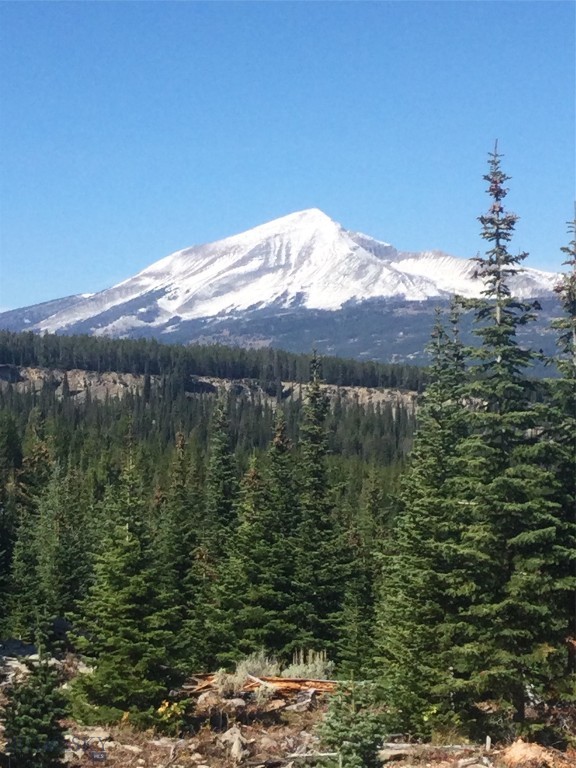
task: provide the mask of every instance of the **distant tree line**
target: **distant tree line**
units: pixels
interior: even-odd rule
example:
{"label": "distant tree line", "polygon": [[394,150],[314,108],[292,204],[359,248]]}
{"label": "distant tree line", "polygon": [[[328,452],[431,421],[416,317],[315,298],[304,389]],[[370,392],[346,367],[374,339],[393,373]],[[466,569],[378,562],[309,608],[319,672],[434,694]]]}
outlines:
{"label": "distant tree line", "polygon": [[[297,354],[271,348],[249,349],[219,345],[193,345],[187,346],[163,344],[155,340],[139,339],[113,339],[91,336],[72,336],[26,332],[20,333],[0,330],[0,363],[22,366],[37,366],[67,370],[82,369],[100,372],[111,371],[139,374],[182,376],[200,375],[229,379],[254,379],[269,387],[281,380],[303,383],[308,381],[312,354]],[[421,367],[404,364],[387,364],[370,361],[347,360],[335,357],[323,357],[323,379],[331,385],[400,388],[421,392],[426,378],[425,370]]]}

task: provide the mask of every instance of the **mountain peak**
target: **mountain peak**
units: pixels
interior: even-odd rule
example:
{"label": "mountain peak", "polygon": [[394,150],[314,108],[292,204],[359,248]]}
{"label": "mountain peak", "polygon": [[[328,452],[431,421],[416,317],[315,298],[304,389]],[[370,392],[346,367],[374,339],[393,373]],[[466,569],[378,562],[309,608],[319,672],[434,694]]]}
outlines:
{"label": "mountain peak", "polygon": [[[481,295],[482,282],[474,278],[475,266],[472,261],[437,252],[410,253],[400,252],[393,246],[361,233],[348,231],[317,207],[294,212],[241,233],[215,242],[193,246],[169,255],[119,284],[98,293],[75,298],[74,302],[54,302],[41,311],[34,307],[22,312],[28,330],[59,331],[117,335],[158,335],[171,333],[192,320],[238,315],[258,309],[270,311],[293,309],[338,310],[347,303],[379,298],[402,298],[411,302],[434,297],[447,297],[454,293],[471,297]],[[542,295],[551,291],[557,279],[555,275],[525,269],[511,280],[512,291],[520,298]]]}
{"label": "mountain peak", "polygon": [[276,225],[281,228],[295,226],[301,226],[306,223],[323,224],[328,223],[333,224],[335,223],[328,215],[318,208],[313,207],[290,213],[266,223],[260,226]]}
{"label": "mountain peak", "polygon": [[287,214],[272,221],[280,222],[289,221],[299,222],[308,220],[325,221],[325,220],[332,221],[330,217],[320,209],[315,207],[305,209]]}
{"label": "mountain peak", "polygon": [[217,242],[222,243],[227,241],[252,239],[259,240],[274,236],[298,237],[299,241],[318,232],[330,233],[334,237],[342,229],[341,225],[334,221],[326,214],[318,208],[310,208],[288,214],[265,223],[246,231]]}

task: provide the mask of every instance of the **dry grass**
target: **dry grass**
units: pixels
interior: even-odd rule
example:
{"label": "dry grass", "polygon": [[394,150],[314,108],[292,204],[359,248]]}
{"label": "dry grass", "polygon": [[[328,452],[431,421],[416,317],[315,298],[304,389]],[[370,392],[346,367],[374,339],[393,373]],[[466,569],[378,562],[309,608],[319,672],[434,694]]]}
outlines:
{"label": "dry grass", "polygon": [[288,678],[302,678],[314,680],[326,680],[331,679],[334,673],[335,666],[334,662],[328,660],[327,655],[325,651],[318,652],[313,650],[304,651],[300,650],[295,653],[293,657],[292,664],[282,670],[281,676]]}

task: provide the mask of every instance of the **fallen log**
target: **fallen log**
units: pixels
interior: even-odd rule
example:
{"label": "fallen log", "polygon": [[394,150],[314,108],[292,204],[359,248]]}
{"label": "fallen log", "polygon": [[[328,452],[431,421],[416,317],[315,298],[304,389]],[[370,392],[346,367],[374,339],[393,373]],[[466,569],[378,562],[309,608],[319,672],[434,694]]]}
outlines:
{"label": "fallen log", "polygon": [[[319,693],[333,693],[339,681],[301,678],[288,678],[273,676],[266,676],[258,677],[248,674],[245,681],[234,693],[251,693],[262,687],[270,689],[276,694],[283,697],[289,697],[306,690],[313,690]],[[209,690],[218,690],[218,676],[213,673],[210,674],[194,675],[173,694],[179,696],[186,695],[195,696]]]}

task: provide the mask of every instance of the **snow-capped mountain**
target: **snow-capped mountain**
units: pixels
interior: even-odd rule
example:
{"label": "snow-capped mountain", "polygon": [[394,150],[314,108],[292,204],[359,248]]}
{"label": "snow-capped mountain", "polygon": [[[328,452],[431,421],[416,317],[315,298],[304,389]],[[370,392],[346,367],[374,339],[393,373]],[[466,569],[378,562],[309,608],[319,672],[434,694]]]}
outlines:
{"label": "snow-capped mountain", "polygon": [[[50,332],[77,332],[116,336],[172,333],[184,323],[201,318],[223,318],[269,308],[286,309],[337,310],[352,302],[356,303],[381,297],[417,301],[459,293],[467,297],[479,296],[483,286],[475,276],[476,268],[473,261],[454,257],[438,251],[414,253],[399,251],[391,245],[362,234],[346,230],[318,209],[310,209],[288,215],[237,235],[208,244],[193,246],[169,255],[130,278],[106,290],[0,314],[0,326]],[[516,278],[511,287],[516,296],[524,298],[550,293],[558,275],[525,268]]]}

